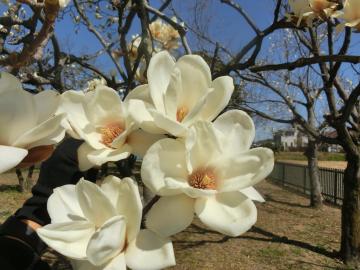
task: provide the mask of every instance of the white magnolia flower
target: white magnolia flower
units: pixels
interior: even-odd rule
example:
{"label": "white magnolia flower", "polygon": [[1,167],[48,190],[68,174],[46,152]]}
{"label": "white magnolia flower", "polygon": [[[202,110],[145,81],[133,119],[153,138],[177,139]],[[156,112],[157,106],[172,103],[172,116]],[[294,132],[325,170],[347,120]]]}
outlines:
{"label": "white magnolia flower", "polygon": [[289,2],[290,8],[293,14],[286,14],[287,18],[291,21],[297,22],[296,23],[298,27],[303,21],[307,26],[311,25],[312,22],[314,18],[315,17],[309,4],[309,0],[289,0]]}
{"label": "white magnolia flower", "polygon": [[272,171],[274,162],[273,152],[266,148],[259,148],[249,149],[254,137],[254,126],[250,117],[242,111],[235,110],[224,113],[214,123],[202,121],[196,122],[190,129],[186,138],[160,140],[149,149],[143,160],[141,171],[141,175],[145,185],[155,193],[162,196],[149,212],[146,218],[148,228],[163,236],[169,236],[181,231],[192,223],[194,212],[204,224],[210,228],[221,233],[232,236],[237,236],[247,231],[257,221],[257,210],[252,200],[264,201],[261,196],[252,186],[265,178]]}
{"label": "white magnolia flower", "polygon": [[343,19],[345,22],[337,26],[337,31],[341,31],[346,26],[355,28],[358,31],[360,31],[360,0],[347,0],[344,2],[344,6],[342,11],[338,11],[332,16],[335,17]]}
{"label": "white magnolia flower", "polygon": [[[161,47],[166,50],[170,50],[177,49],[179,46],[179,42],[180,36],[177,30],[173,28],[170,24],[166,23],[162,20],[161,19],[157,19],[149,25],[150,32],[152,37],[157,41],[161,43]],[[177,22],[176,16],[171,19],[175,22]]]}
{"label": "white magnolia flower", "polygon": [[155,135],[149,134],[137,128],[133,120],[129,117],[127,105],[121,101],[120,96],[112,89],[103,85],[99,84],[95,90],[90,92],[74,91],[68,91],[63,94],[59,112],[66,112],[68,125],[67,130],[70,135],[85,141],[78,149],[78,157],[80,170],[87,170],[95,165],[98,166],[109,161],[116,161],[127,158],[131,153],[142,156],[151,144],[160,139],[159,135]]}
{"label": "white magnolia flower", "polygon": [[38,234],[43,241],[56,251],[73,260],[74,270],[124,270],[128,267],[132,269],[158,269],[175,265],[175,260],[171,240],[160,238],[154,233],[148,230],[140,230],[142,214],[142,205],[137,185],[129,178],[119,179],[113,176],[108,176],[100,187],[88,181],[82,179],[75,185],[66,185],[55,189],[48,201],[48,210],[52,223],[37,230]]}
{"label": "white magnolia flower", "polygon": [[164,51],[157,54],[152,57],[147,71],[148,84],[139,86],[132,91],[126,98],[129,103],[130,112],[134,118],[144,130],[154,133],[168,133],[175,136],[185,136],[188,127],[196,121],[200,120],[211,121],[225,108],[231,97],[234,87],[232,78],[228,76],[219,77],[212,82],[210,69],[206,62],[199,56],[195,55],[188,55],[181,57],[176,63],[168,52]]}
{"label": "white magnolia flower", "polygon": [[295,21],[298,27],[302,22],[308,26],[312,24],[313,20],[316,18],[320,18],[324,19],[328,17],[336,10],[337,4],[333,2],[326,0],[289,0],[290,7],[293,14],[289,14],[285,15],[292,21]]}
{"label": "white magnolia flower", "polygon": [[20,81],[9,73],[1,72],[0,75],[0,173],[4,172],[16,166],[21,162],[30,162],[34,156],[47,149],[54,147],[52,146],[62,140],[65,134],[64,128],[60,124],[65,115],[61,114],[56,116],[54,114],[58,106],[60,95],[53,91],[44,91],[34,95],[23,90]]}
{"label": "white magnolia flower", "polygon": [[106,80],[105,79],[101,77],[100,79],[94,79],[88,82],[88,87],[85,91],[85,92],[90,91],[95,91],[95,89],[99,86],[106,86],[107,84]]}

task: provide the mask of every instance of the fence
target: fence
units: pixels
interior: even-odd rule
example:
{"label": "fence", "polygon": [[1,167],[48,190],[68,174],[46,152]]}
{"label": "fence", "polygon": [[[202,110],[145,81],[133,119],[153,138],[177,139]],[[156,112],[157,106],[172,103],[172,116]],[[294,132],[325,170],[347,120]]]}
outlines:
{"label": "fence", "polygon": [[[272,180],[280,183],[284,186],[286,186],[301,192],[309,196],[310,192],[311,185],[309,177],[308,168],[306,165],[299,165],[280,162],[276,162],[273,170],[269,177]],[[333,203],[338,205],[342,204],[344,185],[343,184],[344,170],[339,169],[325,168],[319,168],[319,177],[321,185],[323,197],[325,200]]]}

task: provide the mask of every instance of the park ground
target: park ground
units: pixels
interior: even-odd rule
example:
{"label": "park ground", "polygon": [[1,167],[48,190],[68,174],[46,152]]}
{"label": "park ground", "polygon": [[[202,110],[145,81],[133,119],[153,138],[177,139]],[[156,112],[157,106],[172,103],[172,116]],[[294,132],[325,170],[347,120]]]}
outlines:
{"label": "park ground", "polygon": [[[268,181],[264,181],[256,187],[266,199],[266,203],[257,203],[258,213],[258,220],[252,230],[239,237],[232,238],[207,230],[197,219],[187,230],[172,237],[176,256],[177,264],[172,270],[189,269],[243,269],[247,270],[268,269],[284,270],[293,269],[348,269],[337,259],[336,252],[339,248],[340,230],[340,209],[329,205],[320,210],[308,208],[308,199],[304,197],[284,189]],[[2,222],[21,205],[30,194],[28,193],[20,194],[16,188],[16,178],[14,174],[3,174],[0,178],[0,222]],[[66,270],[70,269],[65,259],[49,251],[44,257],[53,264],[53,270]]]}

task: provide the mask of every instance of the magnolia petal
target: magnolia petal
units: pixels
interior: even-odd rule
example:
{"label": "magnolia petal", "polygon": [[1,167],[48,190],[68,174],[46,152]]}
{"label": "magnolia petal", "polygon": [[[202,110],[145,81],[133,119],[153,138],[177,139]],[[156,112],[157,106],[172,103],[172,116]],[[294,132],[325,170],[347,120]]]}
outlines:
{"label": "magnolia petal", "polygon": [[96,265],[100,265],[104,264],[117,255],[122,251],[125,245],[126,239],[126,218],[122,216],[114,216],[103,224],[92,236],[89,241],[86,252],[87,258],[92,264]]}
{"label": "magnolia petal", "polygon": [[238,110],[231,110],[224,113],[217,118],[214,123],[214,127],[218,130],[222,132],[226,137],[222,144],[222,149],[223,147],[225,153],[234,153],[232,152],[240,153],[246,151],[250,148],[255,136],[255,128],[254,124],[252,120],[248,114],[242,111]]}
{"label": "magnolia petal", "polygon": [[219,170],[219,179],[222,180],[220,184],[219,190],[223,192],[229,191],[233,191],[241,189],[252,186],[261,181],[271,173],[273,169],[274,163],[274,157],[273,153],[270,149],[266,148],[255,148],[236,156],[230,157],[218,160],[219,164],[221,164],[221,170]]}
{"label": "magnolia petal", "polygon": [[31,94],[23,90],[20,82],[17,78],[10,74],[5,72],[0,72],[0,124],[0,143],[4,145],[12,145],[15,140],[25,132],[33,128],[37,123],[37,115],[34,100]]}
{"label": "magnolia petal", "polygon": [[186,105],[190,108],[193,108],[195,103],[206,93],[211,84],[211,73],[209,67],[202,57],[195,55],[186,55],[178,59],[175,65],[181,72],[182,90],[180,105]]}
{"label": "magnolia petal", "polygon": [[253,202],[239,192],[230,192],[228,193],[222,193],[212,197],[205,197],[197,199],[195,203],[195,211],[200,220],[208,227],[223,234],[235,237],[247,232],[256,222],[257,218],[257,209]]}
{"label": "magnolia petal", "polygon": [[176,67],[172,72],[170,81],[166,91],[164,94],[164,101],[165,111],[166,115],[170,117],[170,119],[176,120],[177,118],[178,96],[180,91],[182,91],[182,87],[181,76],[180,72]]}
{"label": "magnolia petal", "polygon": [[125,159],[130,156],[131,152],[131,148],[129,145],[125,144],[124,146],[119,149],[112,149],[108,148],[104,149],[96,150],[93,151],[88,153],[87,156],[88,160],[93,164],[99,166],[107,162],[112,161],[118,161],[124,159]]}
{"label": "magnolia petal", "polygon": [[81,144],[77,151],[78,166],[79,166],[80,171],[86,171],[93,167],[95,165],[89,160],[88,155],[92,152],[96,150],[92,148],[92,147],[85,142],[82,144]]}
{"label": "magnolia petal", "polygon": [[112,176],[107,176],[101,186],[101,189],[106,193],[108,197],[112,202],[115,207],[117,215],[120,215],[126,217],[127,242],[134,240],[140,229],[142,214],[142,204],[137,184],[130,178],[125,178],[121,180],[119,178]]}
{"label": "magnolia petal", "polygon": [[104,266],[96,266],[90,263],[89,261],[85,260],[70,260],[71,265],[73,270],[104,270]]}
{"label": "magnolia petal", "polygon": [[128,101],[128,111],[130,115],[139,126],[142,129],[150,133],[157,134],[165,134],[166,132],[162,129],[157,126],[151,113],[149,112],[154,110],[154,107],[148,103],[146,103],[140,100],[132,99]]}
{"label": "magnolia petal", "polygon": [[63,255],[73,259],[86,259],[86,251],[87,245],[92,235],[95,231],[95,228],[93,224],[87,221],[76,221],[74,222],[66,222],[62,223],[50,224],[36,230],[36,231],[39,236],[47,245]]}
{"label": "magnolia petal", "polygon": [[218,139],[222,134],[217,131],[212,125],[213,124],[208,122],[202,121],[198,121],[190,128],[185,142],[186,150],[187,150],[186,157],[187,167],[190,174],[195,170],[201,168],[205,168],[221,155],[222,155],[221,144],[221,140]]}
{"label": "magnolia petal", "polygon": [[168,237],[175,234],[180,232],[187,228],[192,222],[194,215],[194,200],[185,195],[181,195],[162,197],[155,203],[148,213],[146,217],[146,227],[151,230],[155,232],[163,237]]}
{"label": "magnolia petal", "polygon": [[156,108],[159,112],[164,113],[165,111],[163,99],[163,96],[166,90],[169,83],[171,77],[171,73],[174,67],[175,63],[173,59],[167,51],[163,51],[156,54],[152,57],[147,71],[147,75],[151,97]]}
{"label": "magnolia petal", "polygon": [[186,135],[187,129],[185,126],[178,122],[174,120],[169,118],[167,115],[160,113],[157,111],[151,111],[152,115],[154,119],[155,123],[158,127],[159,128],[176,137],[181,137]]}
{"label": "magnolia petal", "polygon": [[72,221],[76,221],[79,217],[83,217],[84,215],[80,207],[77,197],[75,189],[75,185],[65,185],[54,189],[53,194],[49,198],[47,204],[47,209],[52,223],[58,223]]}
{"label": "magnolia petal", "polygon": [[137,87],[129,92],[124,101],[124,103],[128,103],[130,100],[135,99],[141,100],[147,103],[152,104],[152,100],[150,94],[150,92],[148,84],[144,84],[144,85],[137,86]]}
{"label": "magnolia petal", "polygon": [[80,179],[75,188],[79,204],[85,216],[89,221],[93,223],[98,227],[99,227],[112,217],[116,215],[116,211],[104,192],[95,184],[89,181],[83,180],[85,179]]}
{"label": "magnolia petal", "polygon": [[141,230],[136,238],[130,243],[125,252],[126,263],[129,268],[139,270],[146,270],[161,269],[172,266],[176,265],[175,257],[172,244],[169,239],[164,239],[160,238],[153,232],[149,230]]}
{"label": "magnolia petal", "polygon": [[33,96],[34,99],[37,112],[37,116],[38,118],[36,122],[41,123],[45,121],[51,117],[54,114],[58,107],[60,100],[60,94],[54,91],[50,90],[46,90],[39,93]]}
{"label": "magnolia petal", "polygon": [[201,111],[200,119],[204,120],[211,121],[216,118],[216,117],[228,104],[234,90],[234,86],[233,79],[229,76],[224,76],[215,79],[212,83],[210,87],[215,89],[211,92],[210,92],[206,99],[206,102]]}
{"label": "magnolia petal", "polygon": [[105,266],[102,270],[125,270],[127,269],[126,264],[125,255],[123,251],[122,253],[121,253],[111,260],[111,262]]}
{"label": "magnolia petal", "polygon": [[[50,118],[44,122],[26,132],[16,140],[13,144],[14,146],[30,148],[40,145],[37,142],[47,137],[52,135],[56,138],[61,140],[63,137],[56,136],[60,134],[65,135],[63,132],[63,128],[61,125],[61,123],[66,114],[60,114],[62,115],[57,115]],[[58,142],[53,142],[56,143]]]}
{"label": "magnolia petal", "polygon": [[83,131],[90,124],[86,114],[85,107],[85,96],[83,92],[79,91],[69,90],[62,94],[60,104],[58,109],[57,114],[63,113],[67,113],[67,118],[72,129],[82,138],[84,137],[82,129]]}
{"label": "magnolia petal", "polygon": [[124,115],[123,104],[119,95],[114,89],[102,85],[97,87],[91,99],[86,105],[86,112],[90,122],[96,125],[100,123],[105,119],[111,116],[116,116],[120,117]]}
{"label": "magnolia petal", "polygon": [[28,152],[26,149],[25,149],[9,146],[0,145],[0,161],[1,159],[0,166],[0,174],[16,166],[27,156]]}
{"label": "magnolia petal", "polygon": [[199,116],[207,100],[208,96],[213,90],[214,89],[208,89],[208,92],[204,93],[204,95],[197,100],[197,101],[191,109],[190,111],[185,117],[182,122],[184,125],[189,126],[191,125],[196,121],[200,119],[198,118],[202,119]]}
{"label": "magnolia petal", "polygon": [[262,196],[255,188],[251,187],[249,187],[239,190],[240,192],[250,199],[254,201],[265,202],[265,200]]}
{"label": "magnolia petal", "polygon": [[144,156],[147,151],[150,147],[152,145],[161,139],[163,139],[167,137],[165,135],[151,134],[139,129],[131,133],[127,138],[127,142],[131,147],[132,151],[131,152],[136,155],[142,157]]}
{"label": "magnolia petal", "polygon": [[170,177],[176,179],[182,179],[182,181],[186,181],[187,177],[186,165],[185,160],[185,148],[182,142],[172,139],[162,139],[151,146],[144,157],[141,168],[141,177],[145,185],[154,193],[158,193],[161,189],[165,187],[165,178]]}

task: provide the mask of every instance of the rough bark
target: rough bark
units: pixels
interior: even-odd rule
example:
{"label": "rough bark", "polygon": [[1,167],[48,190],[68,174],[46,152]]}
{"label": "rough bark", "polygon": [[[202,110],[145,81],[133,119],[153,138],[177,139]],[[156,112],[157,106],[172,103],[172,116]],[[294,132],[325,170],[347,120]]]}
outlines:
{"label": "rough bark", "polygon": [[318,146],[315,140],[310,139],[308,145],[306,153],[307,154],[308,164],[308,170],[311,188],[310,189],[310,206],[316,208],[321,208],[323,204],[323,200],[321,192],[321,186],[319,177],[318,160]]}
{"label": "rough bark", "polygon": [[352,153],[352,154],[347,153],[347,159],[348,163],[344,177],[344,196],[342,208],[341,245],[340,255],[346,264],[352,267],[360,267],[360,155],[359,151],[352,151],[357,152],[356,154]]}

